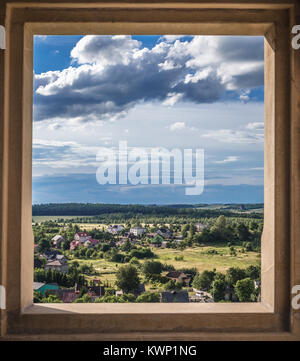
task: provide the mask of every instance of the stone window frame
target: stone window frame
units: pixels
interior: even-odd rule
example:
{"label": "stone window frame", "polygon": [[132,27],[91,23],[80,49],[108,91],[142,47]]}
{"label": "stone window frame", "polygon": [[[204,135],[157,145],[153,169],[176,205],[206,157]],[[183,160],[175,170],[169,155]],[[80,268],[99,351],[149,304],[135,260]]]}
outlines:
{"label": "stone window frame", "polygon": [[[0,310],[0,329],[2,339],[171,340],[249,340],[262,339],[283,340],[300,339],[300,312],[291,308],[291,287],[300,283],[300,189],[299,182],[300,142],[299,138],[300,116],[300,53],[291,48],[291,27],[300,22],[299,3],[295,0],[194,1],[184,2],[175,1],[121,2],[97,0],[83,2],[67,0],[63,2],[49,0],[30,2],[23,0],[16,2],[4,0],[0,9],[0,23],[6,27],[6,49],[0,53],[0,107],[4,106],[4,113],[0,113],[0,158],[2,169],[0,184],[1,194],[0,284],[6,287],[7,310]],[[262,294],[260,303],[199,304],[33,304],[32,288],[33,282],[33,238],[31,225],[32,149],[32,116],[33,34],[145,34],[238,35],[260,35],[265,37],[265,194],[264,227],[262,239]]]}

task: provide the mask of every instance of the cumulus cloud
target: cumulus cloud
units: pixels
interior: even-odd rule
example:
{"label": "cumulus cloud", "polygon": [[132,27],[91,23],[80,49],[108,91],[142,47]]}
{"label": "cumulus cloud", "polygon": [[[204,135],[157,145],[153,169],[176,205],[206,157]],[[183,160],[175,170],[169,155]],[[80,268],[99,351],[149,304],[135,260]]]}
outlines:
{"label": "cumulus cloud", "polygon": [[38,121],[55,118],[77,118],[82,121],[112,120],[123,116],[139,102],[160,101],[165,105],[172,106],[177,102],[211,103],[226,98],[227,91],[239,91],[263,85],[263,42],[261,38],[252,38],[245,41],[245,37],[220,37],[198,36],[193,37],[189,40],[180,36],[165,36],[151,49],[143,46],[142,42],[134,39],[130,36],[85,36],[79,40],[71,52],[72,65],[61,71],[51,71],[40,74],[35,74],[34,113],[34,120]]}
{"label": "cumulus cloud", "polygon": [[102,65],[104,67],[108,65],[112,66],[113,65],[121,64],[125,65],[129,64],[135,53],[140,47],[141,43],[138,41],[131,38],[131,36],[120,35],[112,36],[95,36],[89,35],[82,38],[71,51],[71,58],[76,62],[80,64],[95,63]]}

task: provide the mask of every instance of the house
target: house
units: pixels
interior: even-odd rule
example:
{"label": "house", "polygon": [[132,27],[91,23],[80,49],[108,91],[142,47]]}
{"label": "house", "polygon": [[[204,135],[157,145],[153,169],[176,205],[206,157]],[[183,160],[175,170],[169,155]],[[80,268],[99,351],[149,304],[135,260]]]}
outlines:
{"label": "house", "polygon": [[119,234],[124,228],[124,226],[120,225],[112,225],[114,226],[110,226],[105,230],[109,233],[114,234]]}
{"label": "house", "polygon": [[147,236],[150,238],[153,238],[157,236],[159,234],[156,232],[151,232],[150,234],[149,232]]}
{"label": "house", "polygon": [[58,295],[58,296],[63,303],[73,303],[79,296],[80,295],[73,290],[59,290]]}
{"label": "house", "polygon": [[58,257],[54,260],[49,261],[45,266],[45,270],[49,270],[58,271],[63,273],[67,273],[68,271],[68,263],[66,258],[62,255],[58,255]]}
{"label": "house", "polygon": [[90,241],[92,246],[96,246],[99,242],[99,240],[97,239],[92,239],[91,237]]}
{"label": "house", "polygon": [[55,260],[57,255],[58,255],[62,254],[58,251],[54,250],[46,250],[42,255],[45,259],[49,261],[51,260]]}
{"label": "house", "polygon": [[[140,295],[145,292],[145,285],[143,284],[139,284],[137,288],[131,292],[130,293],[134,294],[136,297]],[[116,292],[116,296],[120,296],[124,294],[124,291],[123,290],[119,290],[117,291]]]}
{"label": "house", "polygon": [[59,286],[55,283],[49,283],[49,284],[38,282],[34,282],[33,285],[33,290],[39,292],[43,295],[45,295],[45,292],[48,291],[57,291],[59,290]]}
{"label": "house", "polygon": [[189,299],[188,292],[184,291],[163,291],[165,292],[161,292],[161,295],[160,302],[165,303],[188,303],[189,301]]}
{"label": "house", "polygon": [[96,285],[92,286],[88,286],[88,295],[91,297],[101,297],[105,295],[105,287],[100,285]]}
{"label": "house", "polygon": [[137,236],[133,235],[135,234],[129,233],[128,238],[129,241],[134,244],[138,243],[138,239]]}
{"label": "house", "polygon": [[78,241],[83,244],[83,243],[92,238],[87,232],[77,232],[74,237],[75,240]]}
{"label": "house", "polygon": [[65,240],[61,235],[57,235],[52,238],[53,244],[56,248],[61,248],[62,242],[66,241]]}
{"label": "house", "polygon": [[156,233],[165,239],[169,239],[173,238],[173,233],[167,228],[163,227],[158,229],[157,228]]}
{"label": "house", "polygon": [[174,241],[178,244],[181,243],[184,239],[182,235],[178,235],[176,236]]}
{"label": "house", "polygon": [[181,282],[186,284],[187,285],[188,285],[190,281],[190,277],[184,273],[180,271],[172,270],[166,274],[166,277],[177,282]]}
{"label": "house", "polygon": [[63,255],[60,254],[56,255],[56,260],[58,260],[64,263],[67,263],[67,258]]}
{"label": "house", "polygon": [[83,243],[84,247],[90,247],[91,245],[91,243],[88,239],[85,243],[84,241],[84,245]]}
{"label": "house", "polygon": [[82,245],[80,241],[79,241],[74,240],[70,242],[70,250],[74,250],[81,246]]}
{"label": "house", "polygon": [[201,232],[206,228],[208,227],[204,224],[200,223],[196,223],[195,225],[196,229],[197,232]]}
{"label": "house", "polygon": [[258,280],[254,280],[254,285],[255,289],[259,288],[261,286],[261,282]]}
{"label": "house", "polygon": [[91,240],[87,240],[85,243],[84,241],[84,246],[87,247],[92,248],[96,246],[99,242],[99,240],[94,239],[90,239]]}
{"label": "house", "polygon": [[134,228],[130,228],[130,233],[134,235],[135,236],[139,236],[145,233],[146,231],[146,229],[142,227],[132,227]]}
{"label": "house", "polygon": [[33,282],[33,290],[36,291],[43,293],[42,292],[43,287],[47,284],[46,283],[38,282]]}
{"label": "house", "polygon": [[60,289],[58,290],[49,290],[48,293],[51,294],[55,295],[64,303],[73,303],[79,296],[79,292],[77,292],[72,289]]}
{"label": "house", "polygon": [[201,290],[200,290],[193,288],[193,290],[195,293],[195,299],[201,300],[202,302],[206,302],[207,300],[212,299],[212,295],[209,293],[205,291]]}
{"label": "house", "polygon": [[145,292],[145,285],[143,284],[139,284],[137,288],[132,292],[135,296],[138,296]]}

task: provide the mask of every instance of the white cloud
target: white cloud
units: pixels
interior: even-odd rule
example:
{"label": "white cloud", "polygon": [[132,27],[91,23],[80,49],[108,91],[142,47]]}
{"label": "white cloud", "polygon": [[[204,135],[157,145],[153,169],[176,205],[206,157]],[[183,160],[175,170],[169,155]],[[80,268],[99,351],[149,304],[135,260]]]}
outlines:
{"label": "white cloud", "polygon": [[247,128],[247,129],[252,130],[256,129],[259,130],[263,130],[264,128],[264,123],[262,122],[251,122],[253,123],[248,123]]}
{"label": "white cloud", "polygon": [[139,48],[141,44],[139,41],[135,40],[130,36],[125,35],[105,36],[88,35],[81,38],[71,52],[71,58],[79,64],[98,64],[104,67],[110,64],[110,66],[120,64],[126,65],[130,63],[135,53]]}
{"label": "white cloud", "polygon": [[218,129],[220,130],[210,131],[202,135],[202,137],[216,140],[220,142],[231,143],[243,143],[247,144],[262,143],[264,140],[264,135],[259,133],[251,133],[244,130]]}
{"label": "white cloud", "polygon": [[239,159],[237,156],[229,156],[224,159],[219,161],[214,161],[213,163],[219,164],[223,164],[235,162]]}
{"label": "white cloud", "polygon": [[172,106],[182,99],[183,95],[183,93],[168,93],[166,99],[162,104],[166,106]]}
{"label": "white cloud", "polygon": [[185,122],[175,122],[174,124],[170,125],[169,129],[172,131],[177,131],[182,130],[186,128],[186,126]]}

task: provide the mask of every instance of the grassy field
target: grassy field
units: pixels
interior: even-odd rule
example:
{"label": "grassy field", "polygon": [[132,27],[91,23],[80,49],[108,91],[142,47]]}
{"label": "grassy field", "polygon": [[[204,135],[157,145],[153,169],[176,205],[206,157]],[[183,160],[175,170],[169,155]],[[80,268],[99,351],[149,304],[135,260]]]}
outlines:
{"label": "grassy field", "polygon": [[[174,249],[154,249],[153,251],[157,256],[156,260],[162,261],[160,262],[174,265],[175,269],[188,268],[196,267],[199,272],[206,270],[213,270],[215,267],[217,271],[225,273],[229,267],[236,267],[245,268],[251,265],[260,265],[260,254],[256,252],[252,252],[240,253],[241,247],[235,247],[238,255],[234,256],[230,255],[228,246],[216,246],[210,247],[206,246],[204,247],[198,247],[188,248],[182,251]],[[115,275],[119,267],[125,264],[121,264],[110,262],[104,259],[94,260],[89,260],[75,259],[80,264],[92,264],[95,269],[100,274],[100,278],[103,282],[107,281],[113,285],[115,280]],[[209,250],[216,250],[219,254],[208,254]],[[176,260],[174,259],[179,256],[183,256],[183,260]],[[140,260],[140,264],[145,261]]]}

